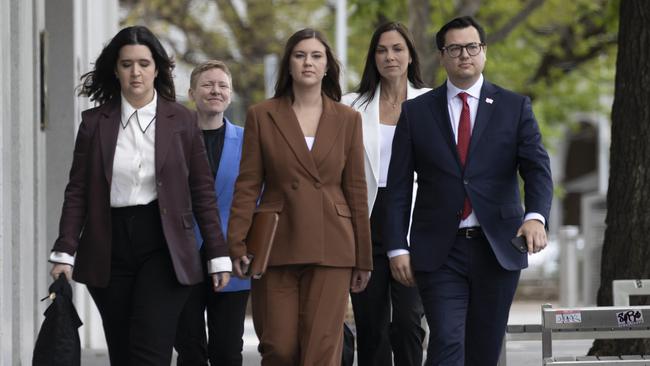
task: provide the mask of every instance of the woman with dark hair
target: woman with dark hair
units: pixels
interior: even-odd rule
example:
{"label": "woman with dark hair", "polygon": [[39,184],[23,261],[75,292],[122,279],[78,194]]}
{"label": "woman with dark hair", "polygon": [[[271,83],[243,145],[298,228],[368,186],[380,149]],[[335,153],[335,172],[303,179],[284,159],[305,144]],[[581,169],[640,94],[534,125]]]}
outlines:
{"label": "woman with dark hair", "polygon": [[422,344],[425,332],[420,325],[423,314],[423,308],[416,288],[404,286],[391,277],[391,271],[398,270],[390,267],[388,257],[399,253],[386,252],[382,238],[382,219],[388,209],[384,204],[388,166],[390,161],[393,137],[403,101],[418,96],[431,89],[425,88],[420,76],[419,61],[410,33],[402,23],[390,22],[381,25],[376,29],[371,39],[362,78],[357,92],[345,95],[342,102],[351,106],[361,113],[363,124],[363,140],[365,151],[365,174],[368,190],[374,269],[372,278],[364,292],[352,294],[352,299],[357,336],[358,365],[392,365],[394,360],[396,365],[422,365]]}
{"label": "woman with dark hair", "polygon": [[251,107],[247,113],[240,170],[236,183],[228,230],[228,240],[235,275],[243,276],[249,263],[246,241],[254,212],[265,211],[278,212],[280,217],[266,273],[259,279],[253,279],[251,293],[254,324],[259,339],[263,365],[335,365],[341,362],[343,324],[349,291],[358,292],[365,288],[372,268],[366,185],[363,173],[363,146],[360,114],[340,103],[339,66],[322,33],[311,29],[304,29],[293,34],[288,40],[281,63],[275,97]]}
{"label": "woman with dark hair", "polygon": [[51,273],[55,278],[64,275],[86,285],[101,315],[112,365],[170,365],[178,317],[192,285],[203,281],[203,268],[193,232],[195,218],[203,237],[208,268],[216,292],[228,284],[231,267],[217,214],[212,175],[209,167],[202,136],[195,115],[175,101],[174,85],[171,74],[173,63],[156,37],[145,26],[123,28],[101,52],[92,71],[82,76],[81,93],[100,105],[83,112],[62,210],[59,234],[49,259],[54,263]]}

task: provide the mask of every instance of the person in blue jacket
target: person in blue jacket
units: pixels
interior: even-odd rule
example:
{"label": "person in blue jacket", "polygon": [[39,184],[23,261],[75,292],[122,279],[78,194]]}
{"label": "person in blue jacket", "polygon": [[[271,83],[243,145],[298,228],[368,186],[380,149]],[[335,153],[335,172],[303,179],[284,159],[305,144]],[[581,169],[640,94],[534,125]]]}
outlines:
{"label": "person in blue jacket", "polygon": [[[208,358],[211,365],[242,366],[242,354],[245,313],[250,289],[250,280],[232,278],[228,286],[216,293],[208,281],[197,285],[192,291],[179,320],[175,345],[178,354],[177,365],[207,365]],[[235,125],[223,116],[231,101],[232,89],[232,79],[230,71],[225,63],[217,60],[211,60],[198,65],[191,73],[189,96],[196,104],[198,125],[202,129],[210,166],[215,177],[215,191],[218,201],[218,207],[222,228],[225,232],[227,228],[235,181],[238,175],[243,138],[243,128]],[[207,308],[208,340],[206,338],[204,313]],[[200,246],[202,242],[201,236],[195,224],[195,235]]]}

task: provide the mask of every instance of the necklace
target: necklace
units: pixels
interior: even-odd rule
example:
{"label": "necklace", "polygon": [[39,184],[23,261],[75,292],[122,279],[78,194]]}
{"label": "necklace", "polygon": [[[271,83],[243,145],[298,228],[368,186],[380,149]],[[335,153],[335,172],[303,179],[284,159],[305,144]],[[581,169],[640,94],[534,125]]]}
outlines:
{"label": "necklace", "polygon": [[397,100],[394,102],[393,102],[386,98],[382,98],[381,100],[386,103],[392,107],[392,109],[396,109],[400,104],[401,106],[401,101]]}

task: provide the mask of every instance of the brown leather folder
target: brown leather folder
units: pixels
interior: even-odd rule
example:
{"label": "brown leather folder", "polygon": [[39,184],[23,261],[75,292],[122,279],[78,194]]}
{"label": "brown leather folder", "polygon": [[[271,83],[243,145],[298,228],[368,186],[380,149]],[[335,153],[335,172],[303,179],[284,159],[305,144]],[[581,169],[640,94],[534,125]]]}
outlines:
{"label": "brown leather folder", "polygon": [[252,261],[246,274],[258,280],[266,271],[280,215],[276,212],[269,212],[263,211],[254,213],[251,226],[246,240],[247,250],[252,259]]}

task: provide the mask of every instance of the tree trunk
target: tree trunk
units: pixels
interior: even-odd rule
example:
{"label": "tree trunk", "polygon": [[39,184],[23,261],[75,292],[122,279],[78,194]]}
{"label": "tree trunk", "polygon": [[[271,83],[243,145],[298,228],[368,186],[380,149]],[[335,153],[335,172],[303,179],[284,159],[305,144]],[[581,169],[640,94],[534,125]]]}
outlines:
{"label": "tree trunk", "polygon": [[440,65],[439,58],[439,54],[435,45],[435,39],[431,35],[429,31],[431,23],[431,6],[429,1],[413,0],[409,0],[408,5],[408,14],[409,22],[408,26],[413,36],[415,48],[418,52],[421,73],[423,80],[428,86],[433,87],[437,86],[436,74]]}
{"label": "tree trunk", "polygon": [[[614,103],[612,109],[612,122],[609,188],[607,198],[607,216],[601,268],[601,282],[597,302],[599,306],[612,306],[612,280],[617,279],[650,279],[650,178],[650,0],[620,0],[618,47]],[[601,340],[594,342],[589,354],[599,355],[650,354],[650,340]],[[638,299],[632,304],[647,304],[648,297]]]}

